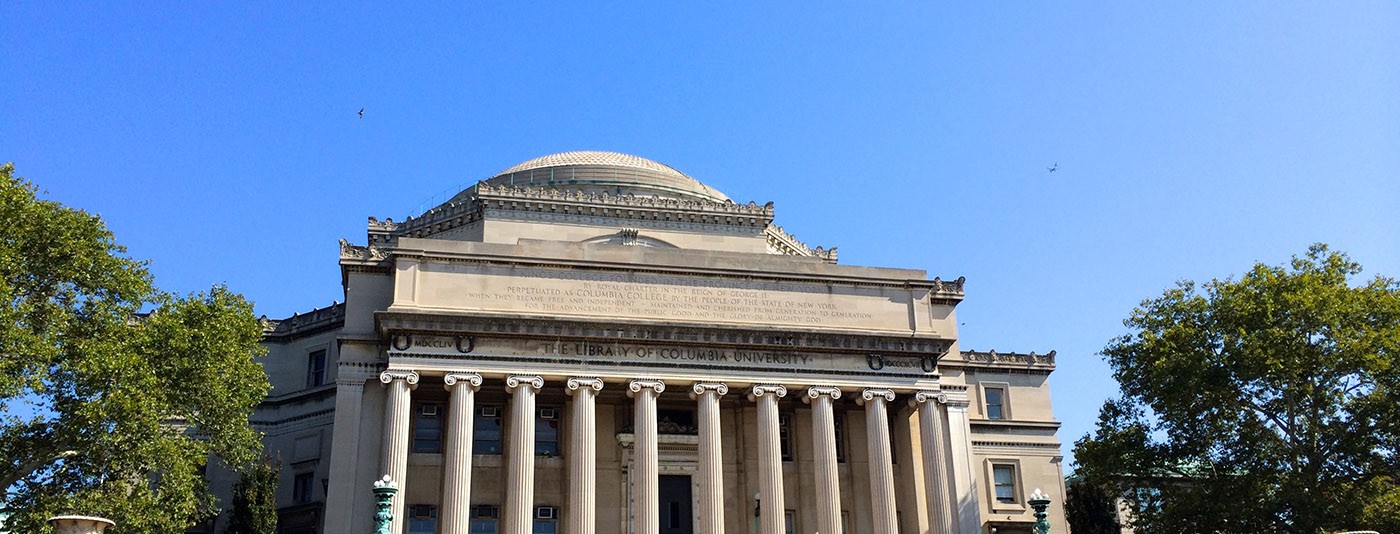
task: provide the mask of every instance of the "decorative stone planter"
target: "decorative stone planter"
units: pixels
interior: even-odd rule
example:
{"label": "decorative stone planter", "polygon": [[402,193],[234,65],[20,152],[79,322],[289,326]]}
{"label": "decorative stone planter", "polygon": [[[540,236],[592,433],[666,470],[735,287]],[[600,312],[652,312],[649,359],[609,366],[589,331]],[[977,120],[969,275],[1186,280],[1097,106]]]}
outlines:
{"label": "decorative stone planter", "polygon": [[85,516],[69,515],[71,516],[58,516],[50,518],[46,521],[54,528],[55,534],[102,534],[106,528],[116,525],[113,521],[104,518]]}

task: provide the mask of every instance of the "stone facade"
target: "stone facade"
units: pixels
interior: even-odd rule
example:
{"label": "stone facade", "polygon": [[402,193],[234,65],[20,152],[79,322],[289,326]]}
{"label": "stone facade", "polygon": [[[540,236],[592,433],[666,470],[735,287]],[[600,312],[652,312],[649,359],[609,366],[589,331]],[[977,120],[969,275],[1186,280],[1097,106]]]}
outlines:
{"label": "stone facade", "polygon": [[284,462],[280,492],[283,532],[369,532],[375,510],[371,484],[387,474],[402,487],[395,505],[394,532],[747,533],[1030,532],[1029,494],[1038,487],[1052,499],[1052,532],[1064,532],[1060,446],[1047,383],[1055,355],[968,351],[959,347],[955,307],[964,297],[962,280],[931,279],[921,270],[839,265],[834,248],[810,247],[774,224],[773,204],[739,203],[671,168],[640,158],[607,153],[564,153],[517,165],[416,218],[399,222],[370,218],[365,246],[341,241],[341,262],[346,302],[268,324],[266,366],[275,387],[254,421]]}

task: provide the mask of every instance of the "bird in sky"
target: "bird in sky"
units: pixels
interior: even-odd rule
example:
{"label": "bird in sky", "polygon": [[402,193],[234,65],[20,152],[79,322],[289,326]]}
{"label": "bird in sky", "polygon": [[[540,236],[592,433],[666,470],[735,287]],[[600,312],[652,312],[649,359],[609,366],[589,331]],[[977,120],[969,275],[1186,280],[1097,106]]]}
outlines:
{"label": "bird in sky", "polygon": [[364,108],[361,108],[358,113],[360,119],[361,118],[362,120],[365,110]]}
{"label": "bird in sky", "polygon": [[1048,172],[1051,173],[1057,172],[1056,171],[1058,167],[1058,163],[1056,162],[1049,167],[1047,167]]}

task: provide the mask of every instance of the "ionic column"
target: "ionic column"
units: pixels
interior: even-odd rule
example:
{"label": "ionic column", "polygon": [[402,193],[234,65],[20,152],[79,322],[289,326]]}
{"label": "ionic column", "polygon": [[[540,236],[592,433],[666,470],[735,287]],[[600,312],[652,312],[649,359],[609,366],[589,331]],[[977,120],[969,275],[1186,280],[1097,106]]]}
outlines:
{"label": "ionic column", "polygon": [[874,517],[874,531],[884,533],[898,532],[890,434],[886,403],[895,400],[895,393],[888,389],[864,389],[857,402],[865,407],[869,457],[872,510]]}
{"label": "ionic column", "polygon": [[754,385],[748,398],[758,403],[757,416],[759,457],[760,461],[759,481],[760,491],[760,533],[765,534],[781,534],[785,532],[785,507],[778,406],[778,399],[786,395],[786,388],[781,385],[761,385]]}
{"label": "ionic column", "polygon": [[439,517],[442,523],[441,534],[467,534],[470,515],[469,511],[471,482],[474,411],[474,394],[482,383],[481,375],[474,373],[449,373],[444,378],[444,386],[450,393],[444,452],[443,498]]}
{"label": "ionic column", "polygon": [[573,534],[594,534],[596,526],[596,413],[595,406],[596,394],[605,386],[600,378],[573,377],[567,380],[566,393],[573,397],[571,416],[570,453],[567,458],[570,468],[568,506],[565,511],[568,519],[568,533]]}
{"label": "ionic column", "polygon": [[939,405],[947,401],[947,396],[940,391],[917,391],[909,403],[917,408],[920,422],[920,439],[924,473],[926,505],[931,516],[930,524],[935,532],[953,532],[953,516],[948,497],[947,484],[946,446],[944,442],[943,419]]}
{"label": "ionic column", "polygon": [[841,397],[841,390],[835,387],[813,386],[807,389],[803,401],[812,406],[812,430],[814,438],[818,509],[818,533],[841,534],[842,530],[841,517],[841,508],[836,447],[833,402]]}
{"label": "ionic column", "polygon": [[[388,387],[386,400],[380,470],[401,487],[407,487],[405,482],[409,445],[410,405],[410,391],[419,381],[419,376],[415,371],[389,370],[380,373],[380,381]],[[394,500],[392,511],[393,519],[390,532],[403,532],[404,503],[402,499]]]}
{"label": "ionic column", "polygon": [[628,395],[634,398],[634,472],[632,476],[633,510],[633,534],[659,534],[659,478],[656,398],[666,388],[662,381],[637,379],[630,382]]}
{"label": "ionic column", "polygon": [[723,383],[710,383],[698,382],[693,384],[691,398],[697,400],[699,419],[699,441],[698,445],[699,461],[699,475],[701,490],[699,497],[700,505],[700,534],[722,534],[724,528],[723,499],[723,482],[721,428],[719,398],[728,392],[728,386]]}
{"label": "ionic column", "polygon": [[953,478],[953,491],[957,532],[979,532],[982,527],[979,493],[976,473],[971,449],[970,428],[967,412],[970,403],[966,392],[944,391],[947,396],[946,407],[949,433],[948,440]]}
{"label": "ionic column", "polygon": [[506,390],[512,393],[509,443],[508,450],[506,505],[503,518],[505,534],[528,534],[532,531],[535,458],[535,396],[544,383],[542,377],[529,375],[513,375],[506,378]]}

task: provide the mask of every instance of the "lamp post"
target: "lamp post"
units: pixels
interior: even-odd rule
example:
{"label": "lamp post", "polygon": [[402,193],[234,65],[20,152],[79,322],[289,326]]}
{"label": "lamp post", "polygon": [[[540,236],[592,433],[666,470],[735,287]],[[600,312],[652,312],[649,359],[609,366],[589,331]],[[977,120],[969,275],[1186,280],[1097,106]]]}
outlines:
{"label": "lamp post", "polygon": [[1043,494],[1038,487],[1028,501],[1034,512],[1034,516],[1036,520],[1033,527],[1035,534],[1048,534],[1050,529],[1050,525],[1047,519],[1048,515],[1046,511],[1051,501],[1048,497]]}
{"label": "lamp post", "polygon": [[47,519],[47,523],[53,527],[55,534],[102,534],[105,529],[116,524],[112,521],[104,518],[74,515],[58,516]]}
{"label": "lamp post", "polygon": [[385,475],[382,480],[374,482],[373,492],[376,500],[375,525],[374,534],[391,534],[390,527],[393,517],[391,509],[392,500],[398,489],[395,482],[391,480],[389,475]]}

